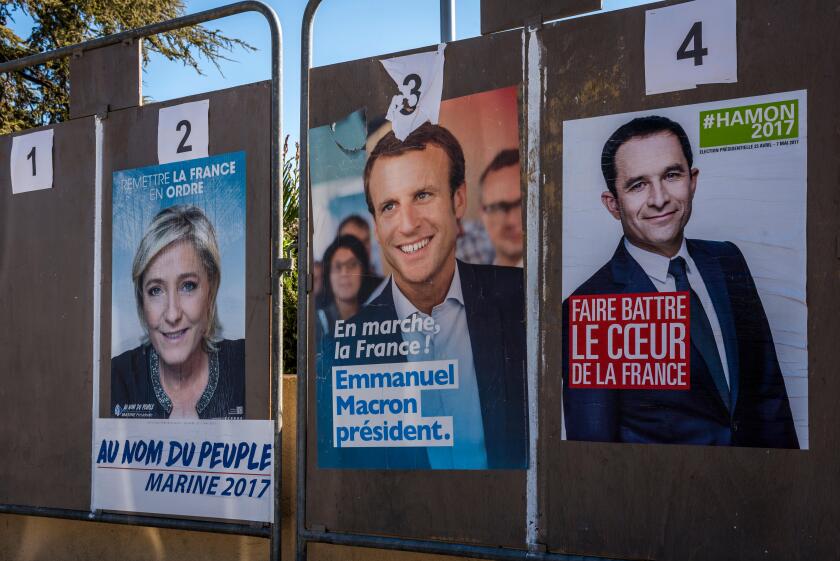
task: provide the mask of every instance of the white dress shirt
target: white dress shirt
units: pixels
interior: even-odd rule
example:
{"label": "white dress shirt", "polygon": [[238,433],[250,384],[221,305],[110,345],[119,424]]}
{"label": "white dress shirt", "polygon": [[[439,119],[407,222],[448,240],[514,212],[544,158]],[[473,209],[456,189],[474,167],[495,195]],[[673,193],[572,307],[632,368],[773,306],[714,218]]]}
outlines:
{"label": "white dress shirt", "polygon": [[[446,390],[426,390],[420,395],[423,416],[453,416],[453,447],[427,447],[429,463],[433,469],[487,469],[487,458],[480,400],[458,266],[456,261],[455,272],[448,292],[443,302],[433,308],[431,315],[439,332],[415,332],[402,334],[404,340],[419,340],[421,349],[426,349],[426,335],[431,336],[430,353],[408,357],[411,362],[430,360],[458,360],[459,388]],[[392,278],[392,293],[396,312],[399,319],[405,319],[416,314],[424,318],[429,316],[416,308],[401,291]]]}
{"label": "white dress shirt", "polygon": [[[524,266],[524,257],[521,257],[518,261],[514,266],[516,267],[523,268]],[[499,263],[499,259],[497,255],[493,260],[492,264],[498,266],[505,266],[507,265],[502,265]]]}
{"label": "white dress shirt", "polygon": [[731,387],[726,352],[719,320],[705,284],[699,271],[689,253],[684,238],[677,254],[670,258],[636,247],[625,238],[624,243],[627,250],[641,267],[659,292],[676,292],[675,278],[668,273],[670,262],[673,258],[682,257],[686,260],[687,279],[692,289],[697,295],[709,320],[721,361],[727,384]]}

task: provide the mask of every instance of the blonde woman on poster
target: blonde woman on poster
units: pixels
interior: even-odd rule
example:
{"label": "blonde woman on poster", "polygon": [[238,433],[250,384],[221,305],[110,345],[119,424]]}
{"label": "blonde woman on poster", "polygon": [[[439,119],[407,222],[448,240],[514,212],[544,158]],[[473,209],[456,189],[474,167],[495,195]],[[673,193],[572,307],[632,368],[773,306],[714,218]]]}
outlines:
{"label": "blonde woman on poster", "polygon": [[145,334],[145,343],[112,358],[111,400],[116,416],[155,418],[197,418],[208,419],[244,417],[245,380],[244,375],[245,339],[232,341],[218,338],[220,328],[216,301],[221,278],[221,261],[214,228],[201,209],[192,205],[175,205],[159,212],[148,227],[136,250],[132,267],[132,274],[138,317]]}

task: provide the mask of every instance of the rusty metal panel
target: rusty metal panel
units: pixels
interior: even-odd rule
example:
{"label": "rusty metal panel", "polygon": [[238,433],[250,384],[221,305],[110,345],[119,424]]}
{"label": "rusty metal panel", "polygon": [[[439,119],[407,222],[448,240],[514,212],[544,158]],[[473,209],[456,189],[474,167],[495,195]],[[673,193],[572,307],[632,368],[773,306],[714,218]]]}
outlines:
{"label": "rusty metal panel", "polygon": [[12,195],[9,170],[11,136],[0,137],[0,316],[4,326],[0,340],[0,438],[4,452],[0,468],[0,503],[87,510],[90,496],[90,468],[92,376],[92,321],[94,202],[94,119],[83,119],[49,127],[54,130],[53,166],[54,180],[52,189]]}
{"label": "rusty metal panel", "polygon": [[480,13],[480,20],[481,34],[484,35],[500,31],[524,27],[528,23],[539,23],[576,15],[601,9],[601,0],[521,0],[514,2],[503,0],[481,0]]}
{"label": "rusty metal panel", "polygon": [[142,104],[142,63],[141,40],[131,41],[78,53],[70,59],[70,115],[71,119],[137,106]]}
{"label": "rusty metal panel", "polygon": [[[157,164],[157,137],[158,115],[160,108],[201,99],[210,99],[209,126],[209,155],[238,151],[246,152],[246,337],[246,419],[270,419],[270,238],[271,218],[269,116],[270,112],[270,81],[248,85],[110,113],[104,121],[102,248],[111,248],[111,178],[114,171]],[[100,417],[110,417],[111,251],[102,250],[102,290],[100,396]]]}
{"label": "rusty metal panel", "polygon": [[[433,539],[524,548],[525,528],[525,470],[453,471],[422,471],[323,469],[317,467],[317,412],[314,344],[310,344],[307,374],[309,387],[307,446],[307,528],[322,527],[332,531]],[[384,116],[396,88],[378,60],[394,55],[383,56],[313,69],[311,73],[311,127],[329,124],[362,107],[367,108],[368,119]],[[515,32],[451,43],[447,46],[443,95],[444,100],[521,83],[521,33]],[[314,341],[313,327],[317,324],[310,306],[310,342]]]}
{"label": "rusty metal panel", "polygon": [[[644,43],[645,6],[550,25],[543,28],[546,98],[542,126],[541,168],[545,174],[541,203],[545,214],[543,239],[558,240],[544,245],[545,296],[541,327],[546,367],[542,374],[539,458],[540,495],[539,538],[550,551],[621,558],[669,560],[698,559],[826,559],[836,557],[840,544],[837,533],[827,529],[840,526],[840,454],[840,428],[835,396],[840,395],[840,377],[834,350],[840,326],[840,303],[836,291],[840,270],[836,253],[837,233],[840,229],[837,194],[840,175],[837,158],[840,147],[839,81],[828,78],[838,64],[840,3],[819,1],[743,0],[738,1],[738,83],[707,85],[680,92],[645,96]],[[561,268],[563,123],[567,120],[803,89],[808,91],[807,224],[807,269],[810,451],[795,451],[694,446],[664,446],[560,441],[561,413]]]}

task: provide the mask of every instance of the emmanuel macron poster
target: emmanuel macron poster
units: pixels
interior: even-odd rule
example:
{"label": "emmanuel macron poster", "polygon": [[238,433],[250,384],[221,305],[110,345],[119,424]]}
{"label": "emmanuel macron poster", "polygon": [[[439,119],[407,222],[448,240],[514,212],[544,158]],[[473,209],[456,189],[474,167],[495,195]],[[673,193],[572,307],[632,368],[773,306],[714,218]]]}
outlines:
{"label": "emmanuel macron poster", "polygon": [[341,121],[312,130],[315,304],[318,464],[320,468],[419,469],[525,469],[528,464],[528,434],[526,392],[522,205],[517,98],[515,86],[443,101],[438,125],[426,122],[399,140],[389,123],[358,110]]}

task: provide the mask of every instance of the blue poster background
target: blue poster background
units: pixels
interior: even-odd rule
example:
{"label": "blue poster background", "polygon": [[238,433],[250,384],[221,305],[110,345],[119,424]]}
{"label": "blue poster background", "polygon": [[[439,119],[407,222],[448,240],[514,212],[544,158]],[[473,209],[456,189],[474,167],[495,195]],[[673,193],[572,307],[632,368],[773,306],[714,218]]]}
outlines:
{"label": "blue poster background", "polygon": [[[149,223],[160,210],[178,204],[190,204],[200,207],[214,226],[221,256],[222,277],[217,298],[218,311],[222,329],[221,336],[226,339],[245,339],[245,305],[246,171],[245,152],[236,152],[181,162],[113,172],[112,285],[112,314],[111,357],[138,346],[143,335],[136,309],[131,276],[131,266],[135,251]],[[221,164],[227,164],[232,173],[207,177],[206,170],[219,169]],[[201,181],[200,193],[197,185]]]}

